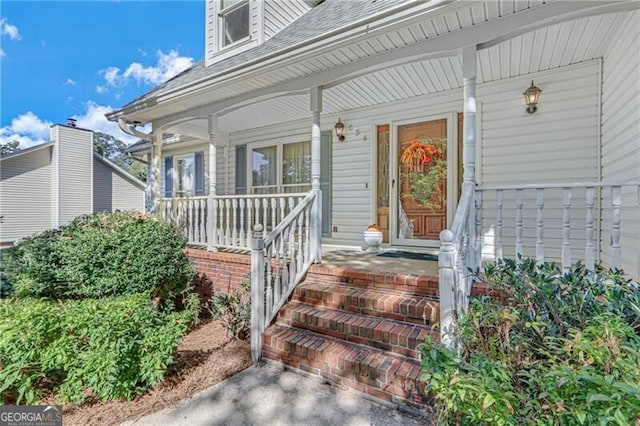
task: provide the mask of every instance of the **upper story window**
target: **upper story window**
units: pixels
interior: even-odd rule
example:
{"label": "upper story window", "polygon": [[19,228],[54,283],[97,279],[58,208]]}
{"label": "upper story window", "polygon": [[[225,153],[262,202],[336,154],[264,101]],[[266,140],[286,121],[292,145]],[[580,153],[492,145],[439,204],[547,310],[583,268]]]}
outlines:
{"label": "upper story window", "polygon": [[220,12],[218,13],[221,32],[221,49],[245,39],[249,37],[250,32],[249,11],[249,0],[220,0]]}

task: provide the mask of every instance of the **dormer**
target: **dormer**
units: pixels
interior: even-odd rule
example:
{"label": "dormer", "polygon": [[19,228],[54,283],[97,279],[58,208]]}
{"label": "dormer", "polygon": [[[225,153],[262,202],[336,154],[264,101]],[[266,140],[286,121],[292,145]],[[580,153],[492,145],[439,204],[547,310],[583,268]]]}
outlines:
{"label": "dormer", "polygon": [[207,66],[257,46],[263,43],[320,2],[316,0],[207,0],[206,5],[205,62]]}

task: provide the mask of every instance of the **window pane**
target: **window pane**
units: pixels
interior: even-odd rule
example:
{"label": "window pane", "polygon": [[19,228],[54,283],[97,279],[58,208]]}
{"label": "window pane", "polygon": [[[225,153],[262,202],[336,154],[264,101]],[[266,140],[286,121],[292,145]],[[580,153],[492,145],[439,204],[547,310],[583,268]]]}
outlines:
{"label": "window pane", "polygon": [[257,148],[252,150],[252,187],[260,187],[273,186],[277,185],[277,150],[276,146],[270,146],[268,147]]}
{"label": "window pane", "polygon": [[230,12],[225,14],[222,18],[223,28],[223,46],[226,46],[236,41],[237,41],[249,36],[249,4],[247,3]]}
{"label": "window pane", "polygon": [[193,157],[184,158],[178,159],[177,164],[177,196],[192,196],[194,188],[194,161]]}
{"label": "window pane", "polygon": [[310,142],[308,141],[288,144],[283,145],[283,166],[282,170],[283,176],[283,185],[310,183],[311,167],[311,157]]}

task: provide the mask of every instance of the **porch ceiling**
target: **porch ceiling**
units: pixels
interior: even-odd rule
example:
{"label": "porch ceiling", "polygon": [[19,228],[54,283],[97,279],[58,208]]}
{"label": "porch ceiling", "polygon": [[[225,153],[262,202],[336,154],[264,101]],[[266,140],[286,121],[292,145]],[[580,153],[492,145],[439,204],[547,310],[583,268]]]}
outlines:
{"label": "porch ceiling", "polygon": [[[512,38],[478,51],[478,82],[489,82],[528,74],[582,62],[602,57],[611,40],[614,30],[629,12],[619,12],[577,19],[545,27]],[[460,55],[418,61],[370,73],[329,88],[324,91],[323,112],[328,114],[403,100],[462,87],[462,60]],[[306,118],[310,117],[308,95],[295,94],[257,102],[230,112],[220,117],[221,127],[229,132]]]}

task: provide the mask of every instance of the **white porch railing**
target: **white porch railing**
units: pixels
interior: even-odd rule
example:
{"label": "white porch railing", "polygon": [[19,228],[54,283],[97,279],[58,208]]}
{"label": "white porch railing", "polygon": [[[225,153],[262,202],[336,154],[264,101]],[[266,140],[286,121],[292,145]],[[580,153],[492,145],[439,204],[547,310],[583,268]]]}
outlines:
{"label": "white porch railing", "polygon": [[439,259],[439,281],[441,309],[441,336],[443,343],[453,346],[455,342],[449,332],[459,314],[467,308],[472,281],[471,271],[481,266],[482,258],[499,259],[508,256],[535,256],[537,262],[554,261],[560,262],[564,270],[569,270],[576,260],[581,259],[586,268],[593,270],[596,264],[601,262],[613,268],[623,268],[622,219],[625,207],[629,210],[629,217],[636,221],[640,206],[640,181],[623,182],[550,183],[503,185],[488,185],[476,187],[472,184],[465,184],[451,229],[442,231]]}
{"label": "white porch railing", "polygon": [[290,295],[307,271],[311,264],[320,260],[319,247],[319,241],[321,230],[319,216],[320,210],[320,191],[311,191],[276,227],[263,238],[264,230],[260,225],[256,226],[254,238],[251,239],[251,300],[252,304],[251,327],[251,337],[252,359],[257,362],[260,358],[262,351],[262,333],[275,317]]}
{"label": "white porch railing", "polygon": [[231,195],[207,197],[171,198],[164,198],[159,201],[158,213],[166,220],[183,229],[189,244],[208,247],[209,249],[222,248],[249,250],[249,244],[251,236],[251,230],[254,225],[259,224],[263,225],[263,237],[266,237],[268,231],[273,230],[282,220],[307,194],[303,193],[294,193],[290,194]]}

